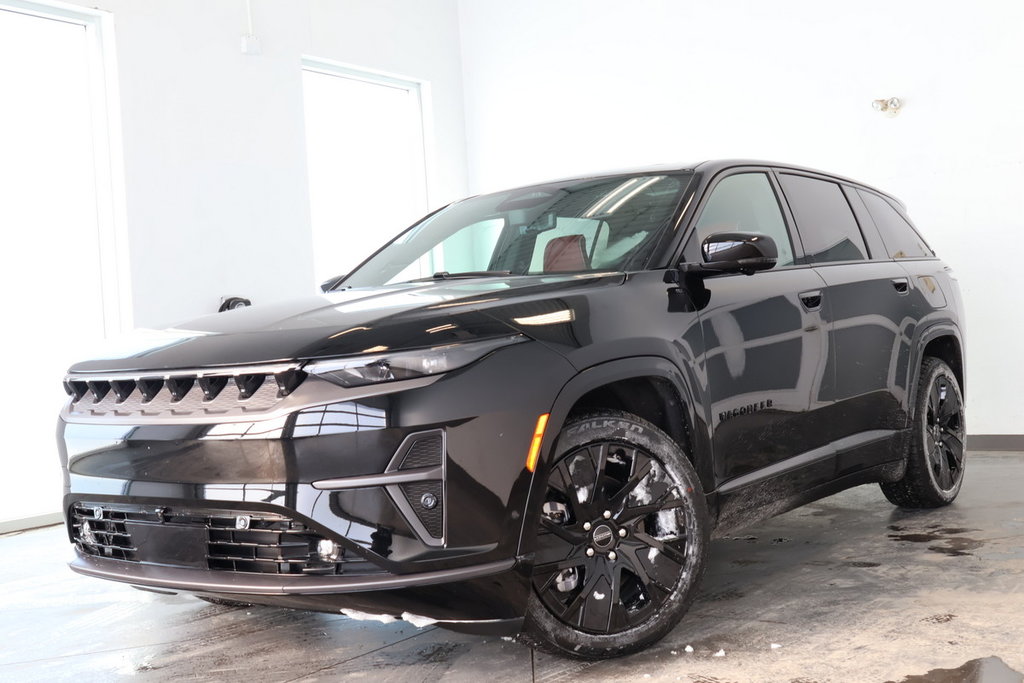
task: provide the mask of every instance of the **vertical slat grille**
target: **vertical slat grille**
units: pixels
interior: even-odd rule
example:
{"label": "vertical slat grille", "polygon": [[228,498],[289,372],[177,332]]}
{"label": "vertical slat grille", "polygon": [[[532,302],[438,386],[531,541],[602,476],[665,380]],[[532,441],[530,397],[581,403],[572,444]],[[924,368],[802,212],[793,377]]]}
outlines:
{"label": "vertical slat grille", "polygon": [[219,414],[229,410],[243,410],[248,413],[270,410],[283,398],[295,391],[308,375],[295,367],[271,372],[252,371],[222,374],[199,372],[193,375],[179,374],[165,377],[153,376],[130,376],[92,377],[86,375],[70,376],[64,380],[64,387],[69,396],[69,411],[76,415],[130,415],[134,413],[147,416],[163,413],[178,415],[211,413]]}

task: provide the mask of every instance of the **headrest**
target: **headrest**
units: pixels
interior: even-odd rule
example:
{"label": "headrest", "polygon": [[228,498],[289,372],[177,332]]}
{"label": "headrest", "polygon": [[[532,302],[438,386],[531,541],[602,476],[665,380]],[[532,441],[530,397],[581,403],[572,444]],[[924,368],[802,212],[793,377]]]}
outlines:
{"label": "headrest", "polygon": [[544,252],[544,272],[561,272],[582,271],[588,269],[586,249],[586,239],[581,233],[554,238],[546,246]]}

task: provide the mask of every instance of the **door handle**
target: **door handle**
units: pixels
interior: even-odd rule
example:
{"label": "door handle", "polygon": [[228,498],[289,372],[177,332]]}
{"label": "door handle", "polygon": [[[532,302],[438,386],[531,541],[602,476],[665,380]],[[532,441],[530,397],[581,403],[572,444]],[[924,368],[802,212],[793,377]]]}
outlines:
{"label": "door handle", "polygon": [[821,305],[822,295],[821,290],[815,290],[813,291],[803,292],[798,295],[805,309],[809,311],[814,311],[819,309]]}
{"label": "door handle", "polygon": [[909,282],[907,278],[893,278],[891,282],[897,293],[901,295],[906,295],[909,291]]}

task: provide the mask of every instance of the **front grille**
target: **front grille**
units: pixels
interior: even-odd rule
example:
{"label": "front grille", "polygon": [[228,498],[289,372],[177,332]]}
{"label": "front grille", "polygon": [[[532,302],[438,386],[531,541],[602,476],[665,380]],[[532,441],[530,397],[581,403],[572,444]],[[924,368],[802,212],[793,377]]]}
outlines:
{"label": "front grille", "polygon": [[113,416],[121,417],[186,416],[222,415],[230,412],[259,413],[271,410],[280,400],[294,391],[306,377],[306,373],[292,366],[251,366],[243,368],[147,375],[116,374],[103,376],[83,374],[70,375],[65,379],[64,388],[70,397],[68,411],[71,416],[88,417]]}
{"label": "front grille", "polygon": [[74,504],[71,511],[73,537],[77,547],[85,554],[118,560],[246,573],[290,575],[351,575],[383,573],[380,568],[348,549],[338,546],[336,559],[321,559],[320,544],[328,539],[289,517],[273,513],[218,510],[186,510],[83,502]]}

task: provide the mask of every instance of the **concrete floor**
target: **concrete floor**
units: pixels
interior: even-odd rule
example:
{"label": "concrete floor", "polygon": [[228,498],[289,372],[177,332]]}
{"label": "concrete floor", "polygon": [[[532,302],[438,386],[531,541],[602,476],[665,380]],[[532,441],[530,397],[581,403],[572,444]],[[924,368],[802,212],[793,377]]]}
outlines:
{"label": "concrete floor", "polygon": [[456,634],[440,629],[352,621],[340,616],[258,607],[244,609],[213,606],[183,595],[166,597],[74,574],[63,565],[71,553],[61,526],[0,536],[0,681],[47,680],[106,681],[129,676],[151,681],[182,680],[310,681],[348,679],[383,681],[468,681],[653,680],[722,683],[729,681],[903,681],[960,681],[965,675],[915,677],[934,669],[955,669],[973,659],[995,656],[1017,671],[1024,671],[1024,454],[973,454],[962,494],[954,506],[931,512],[903,512],[888,504],[875,486],[861,487],[789,513],[712,544],[711,561],[698,600],[685,619],[668,637],[644,653],[596,664],[546,656],[505,640]]}

